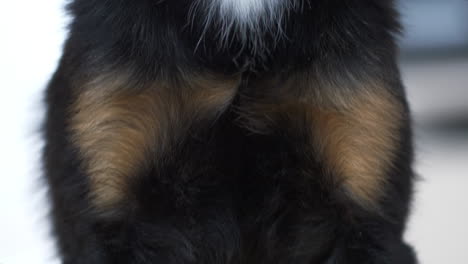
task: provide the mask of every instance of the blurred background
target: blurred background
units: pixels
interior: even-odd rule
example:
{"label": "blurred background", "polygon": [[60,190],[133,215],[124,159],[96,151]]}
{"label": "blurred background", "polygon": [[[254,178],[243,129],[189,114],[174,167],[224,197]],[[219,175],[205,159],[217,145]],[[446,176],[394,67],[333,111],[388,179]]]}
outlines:
{"label": "blurred background", "polygon": [[451,263],[468,263],[468,106],[468,0],[400,0],[400,8],[407,32],[401,42],[402,46],[401,66],[409,100],[412,108],[415,124],[416,146],[416,169],[422,179],[417,183],[412,215],[406,239],[415,246],[422,264]]}
{"label": "blurred background", "polygon": [[[438,264],[442,263],[459,264],[468,263],[468,0],[402,0],[399,4],[406,32],[402,40],[401,67],[414,117],[417,155],[416,160],[416,169],[420,177],[416,190],[415,200],[406,238],[415,248],[422,264]],[[1,130],[0,145],[0,254],[0,264],[56,264],[54,246],[49,236],[44,190],[39,179],[40,167],[38,156],[41,145],[38,131],[43,112],[41,101],[43,90],[57,63],[65,35],[65,26],[68,20],[63,11],[64,0],[49,0],[45,1],[23,0],[14,1],[0,0],[0,88],[4,91],[0,97],[0,119],[4,125]]]}

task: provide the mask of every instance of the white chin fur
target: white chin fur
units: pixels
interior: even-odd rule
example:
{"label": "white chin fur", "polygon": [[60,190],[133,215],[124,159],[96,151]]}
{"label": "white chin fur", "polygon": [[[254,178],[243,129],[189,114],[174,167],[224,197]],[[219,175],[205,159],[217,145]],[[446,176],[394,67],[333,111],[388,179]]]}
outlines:
{"label": "white chin fur", "polygon": [[219,12],[222,17],[228,17],[236,22],[240,24],[255,24],[259,22],[258,20],[264,20],[266,16],[275,16],[277,12],[280,12],[279,8],[281,3],[285,1],[281,0],[211,0],[213,5],[217,5]]}
{"label": "white chin fur", "polygon": [[[221,47],[227,47],[232,36],[235,36],[243,42],[243,48],[248,48],[257,53],[264,53],[265,40],[263,36],[267,33],[276,38],[280,38],[284,33],[282,29],[283,19],[287,16],[288,10],[296,8],[296,3],[300,3],[301,0],[195,0],[191,10],[190,22],[195,23],[201,23],[204,28],[204,32],[200,35],[199,45],[203,39],[208,28],[215,26],[219,31],[219,39]],[[194,19],[195,16],[201,17],[201,20]]]}
{"label": "white chin fur", "polygon": [[270,30],[280,24],[285,12],[296,0],[196,0],[196,6],[198,10],[205,14],[205,26],[209,26],[211,24],[221,25],[224,34],[228,34],[228,32],[243,35],[253,33],[258,33],[261,31]]}

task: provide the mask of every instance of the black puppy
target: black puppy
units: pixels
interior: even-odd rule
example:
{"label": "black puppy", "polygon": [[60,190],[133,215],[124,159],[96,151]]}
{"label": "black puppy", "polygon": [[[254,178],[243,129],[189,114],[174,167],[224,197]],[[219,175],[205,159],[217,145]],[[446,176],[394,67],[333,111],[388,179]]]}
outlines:
{"label": "black puppy", "polygon": [[412,140],[408,108],[396,61],[397,50],[395,39],[399,26],[393,0],[73,0],[68,7],[73,18],[60,66],[48,86],[44,162],[53,207],[52,214],[62,262],[68,264],[230,263],[377,264],[412,264],[416,262],[411,249],[402,241],[412,188]]}

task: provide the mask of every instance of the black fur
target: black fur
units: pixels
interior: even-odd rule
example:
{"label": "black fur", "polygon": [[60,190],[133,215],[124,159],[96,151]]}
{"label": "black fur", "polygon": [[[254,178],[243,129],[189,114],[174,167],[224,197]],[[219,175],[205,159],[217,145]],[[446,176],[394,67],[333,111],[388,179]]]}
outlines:
{"label": "black fur", "polygon": [[[188,23],[191,0],[75,0],[67,7],[73,17],[69,35],[59,67],[49,84],[46,101],[48,109],[45,130],[44,164],[51,197],[53,222],[62,260],[64,264],[125,263],[221,263],[412,264],[416,262],[412,250],[402,241],[412,188],[412,149],[411,130],[407,119],[401,129],[401,142],[378,211],[365,208],[339,192],[325,179],[322,163],[306,156],[306,140],[301,133],[288,133],[288,123],[280,123],[272,133],[258,133],[243,126],[239,111],[245,96],[257,96],[254,83],[267,79],[282,78],[307,69],[337,84],[353,79],[363,79],[374,76],[392,85],[392,91],[407,108],[396,62],[395,34],[400,30],[392,0],[298,0],[297,8],[291,10],[282,23],[283,33],[266,32],[259,47],[248,45],[232,31],[227,42],[219,42],[219,28],[213,24],[203,35],[204,23]],[[72,142],[69,128],[70,107],[75,99],[75,80],[122,68],[131,69],[132,79],[137,83],[148,83],[159,79],[172,80],[188,72],[212,72],[226,76],[243,75],[239,93],[231,105],[215,122],[194,124],[190,134],[180,140],[150,171],[138,176],[131,186],[131,192],[135,199],[131,205],[121,207],[118,215],[104,216],[94,210],[89,197],[89,184],[80,153]],[[202,21],[203,13],[194,14],[193,21]]]}

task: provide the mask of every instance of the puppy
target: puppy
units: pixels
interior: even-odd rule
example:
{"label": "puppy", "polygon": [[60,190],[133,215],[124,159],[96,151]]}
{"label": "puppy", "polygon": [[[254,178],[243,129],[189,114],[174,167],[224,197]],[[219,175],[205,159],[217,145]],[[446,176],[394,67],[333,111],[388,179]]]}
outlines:
{"label": "puppy", "polygon": [[53,224],[62,264],[153,264],[157,263],[256,264],[292,263],[315,264],[416,264],[413,250],[402,241],[412,190],[412,141],[409,112],[396,61],[397,51],[395,40],[400,28],[393,0],[73,0],[67,7],[73,18],[60,63],[47,89],[44,164],[52,207]]}

